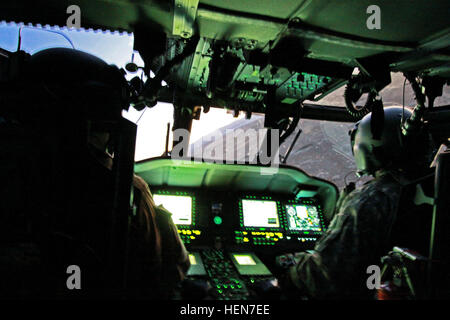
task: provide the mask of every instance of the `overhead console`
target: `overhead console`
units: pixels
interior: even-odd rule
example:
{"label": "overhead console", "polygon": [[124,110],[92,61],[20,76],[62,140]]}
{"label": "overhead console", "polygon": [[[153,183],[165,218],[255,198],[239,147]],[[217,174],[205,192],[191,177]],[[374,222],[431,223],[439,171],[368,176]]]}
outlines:
{"label": "overhead console", "polygon": [[178,231],[190,254],[191,267],[188,273],[190,279],[202,279],[209,282],[213,286],[216,297],[220,299],[249,299],[252,286],[259,281],[274,279],[273,264],[275,255],[312,249],[317,239],[323,234],[333,214],[338,192],[334,185],[326,181],[311,177],[296,168],[284,166],[277,169],[271,174],[261,174],[261,167],[253,165],[228,165],[162,158],[158,158],[136,163],[135,171],[148,182],[156,205],[162,205],[172,213],[172,219],[177,226]]}

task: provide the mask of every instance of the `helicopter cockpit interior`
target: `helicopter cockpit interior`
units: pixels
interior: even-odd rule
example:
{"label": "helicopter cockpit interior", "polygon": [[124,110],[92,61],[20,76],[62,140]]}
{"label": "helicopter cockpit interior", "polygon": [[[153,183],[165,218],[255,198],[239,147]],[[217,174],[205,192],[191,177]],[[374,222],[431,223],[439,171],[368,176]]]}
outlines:
{"label": "helicopter cockpit interior", "polygon": [[212,291],[217,299],[245,299],[249,294],[247,287],[258,281],[276,279],[270,270],[274,268],[274,256],[288,252],[294,252],[312,249],[317,239],[323,234],[331,218],[329,213],[334,212],[338,191],[334,185],[321,179],[311,177],[298,169],[287,166],[278,167],[276,173],[263,175],[259,166],[206,163],[165,158],[157,158],[150,161],[137,162],[135,171],[151,185],[154,199],[157,205],[161,204],[171,212],[181,237],[190,254],[191,267],[188,273],[188,278],[209,280],[214,286]]}
{"label": "helicopter cockpit interior", "polygon": [[[449,1],[403,0],[398,1],[256,0],[171,0],[110,1],[100,0],[42,1],[38,6],[30,6],[26,0],[1,4],[0,21],[56,33],[73,28],[94,34],[117,32],[133,35],[133,49],[143,60],[129,61],[122,70],[127,77],[126,107],[121,111],[150,109],[161,103],[173,104],[173,126],[167,129],[166,149],[160,156],[135,161],[136,124],[122,117],[111,120],[118,133],[114,156],[118,163],[112,168],[114,194],[109,227],[108,275],[120,280],[111,284],[112,292],[122,292],[125,281],[127,222],[133,211],[132,174],[140,176],[150,187],[156,205],[162,205],[171,212],[179,234],[189,253],[190,268],[187,273],[187,281],[176,293],[175,299],[204,298],[206,290],[211,298],[233,300],[279,298],[281,293],[275,290],[278,273],[275,257],[287,254],[295,260],[295,253],[313,250],[316,242],[326,231],[335,213],[340,191],[333,181],[311,175],[304,169],[285,163],[302,130],[296,130],[302,118],[348,124],[355,123],[369,113],[382,115],[384,106],[381,92],[392,83],[391,73],[401,73],[410,85],[415,99],[413,115],[402,127],[403,134],[412,136],[423,126],[431,134],[436,149],[433,199],[429,208],[432,212],[428,259],[444,261],[443,266],[448,266],[449,202],[449,171],[450,105],[446,104],[450,79],[450,29],[448,25],[450,6]],[[225,109],[236,117],[244,113],[246,119],[263,115],[263,143],[280,145],[289,140],[291,144],[282,160],[277,152],[258,153],[253,159],[222,161],[195,156],[187,150],[194,120],[201,120],[211,109]],[[7,50],[0,47],[0,101],[2,106],[14,106],[15,88],[20,87],[22,74],[30,55],[22,51]],[[430,264],[427,270],[432,291],[428,297],[439,297],[443,289],[439,287],[439,278],[445,274],[445,267],[436,268]],[[322,103],[335,92],[340,92],[341,106]],[[16,113],[13,107],[2,107],[0,119]],[[175,133],[170,147],[169,130]],[[444,97],[443,106],[434,102]],[[402,90],[401,86],[395,89],[399,97]]]}

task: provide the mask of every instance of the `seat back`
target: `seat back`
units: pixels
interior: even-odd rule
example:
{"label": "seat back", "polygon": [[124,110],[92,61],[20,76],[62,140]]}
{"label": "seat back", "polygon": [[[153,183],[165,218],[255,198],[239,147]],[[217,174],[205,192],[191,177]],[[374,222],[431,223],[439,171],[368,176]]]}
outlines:
{"label": "seat back", "polygon": [[[114,195],[111,172],[95,163],[86,150],[78,148],[76,143],[65,135],[39,135],[34,131],[19,125],[10,123],[3,123],[0,127],[0,255],[2,261],[1,284],[0,294],[6,297],[72,297],[97,295],[103,287],[103,277],[109,244],[110,220]],[[66,269],[71,265],[78,265],[82,271],[83,290],[76,292],[67,288],[66,281],[69,276]]]}

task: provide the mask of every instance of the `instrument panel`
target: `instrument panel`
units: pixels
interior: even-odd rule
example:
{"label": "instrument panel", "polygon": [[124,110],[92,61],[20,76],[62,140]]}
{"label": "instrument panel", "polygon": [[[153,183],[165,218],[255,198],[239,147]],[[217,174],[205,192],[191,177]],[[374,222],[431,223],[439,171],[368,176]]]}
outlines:
{"label": "instrument panel", "polygon": [[320,202],[313,197],[291,198],[284,195],[246,194],[223,191],[163,188],[153,190],[156,205],[162,205],[172,213],[172,218],[178,229],[180,235],[187,248],[198,246],[215,246],[255,250],[260,247],[274,251],[281,251],[292,248],[296,250],[309,249],[322,234],[326,228]]}
{"label": "instrument panel", "polygon": [[296,253],[313,249],[317,240],[325,231],[334,211],[338,191],[333,184],[308,175],[299,169],[282,165],[274,175],[261,175],[261,167],[250,165],[230,165],[196,162],[178,162],[172,159],[158,158],[147,160],[137,164],[135,170],[150,185],[155,203],[163,206],[172,213],[172,218],[189,253],[190,266],[185,278],[175,293],[175,299],[205,299],[232,300],[279,299],[283,294],[278,284],[278,278],[284,275],[284,269],[295,262]]}

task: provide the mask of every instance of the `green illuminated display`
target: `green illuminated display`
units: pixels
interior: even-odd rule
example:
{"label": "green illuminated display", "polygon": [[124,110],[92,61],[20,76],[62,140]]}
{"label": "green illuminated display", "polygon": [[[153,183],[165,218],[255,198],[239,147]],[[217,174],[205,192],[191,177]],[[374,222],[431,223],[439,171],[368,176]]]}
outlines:
{"label": "green illuminated display", "polygon": [[156,205],[163,205],[168,211],[172,213],[172,218],[174,223],[178,225],[192,225],[192,197],[188,196],[159,194],[155,194],[153,197]]}
{"label": "green illuminated display", "polygon": [[191,254],[189,254],[189,260],[191,265],[197,265],[197,263],[195,255]]}
{"label": "green illuminated display", "polygon": [[277,209],[277,205],[275,201],[265,200],[253,200],[243,199],[242,202],[243,224],[247,227],[272,227],[278,228],[280,226]]}
{"label": "green illuminated display", "polygon": [[308,235],[308,231],[322,231],[318,209],[314,206],[301,204],[296,204],[294,205],[286,205],[286,210],[288,217],[288,225],[290,230],[305,231],[304,233]]}
{"label": "green illuminated display", "polygon": [[251,255],[247,254],[233,254],[233,255],[235,259],[239,265],[256,265],[256,263],[252,257]]}

